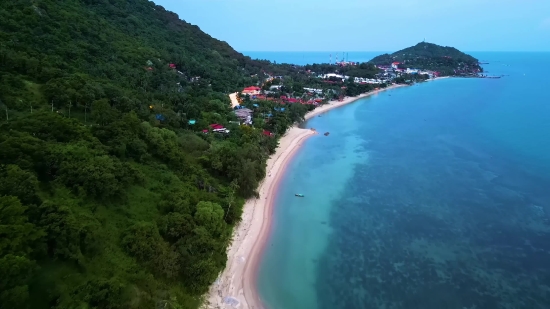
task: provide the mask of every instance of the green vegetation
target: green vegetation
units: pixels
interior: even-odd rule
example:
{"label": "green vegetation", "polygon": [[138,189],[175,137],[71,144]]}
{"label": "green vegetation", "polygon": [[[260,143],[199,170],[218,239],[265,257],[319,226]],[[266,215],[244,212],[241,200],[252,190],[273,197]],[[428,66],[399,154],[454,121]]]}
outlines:
{"label": "green vegetation", "polygon": [[477,59],[452,47],[445,47],[430,43],[421,42],[414,46],[389,54],[383,54],[372,59],[370,63],[377,65],[389,65],[394,62],[400,62],[401,67],[415,68],[423,70],[439,71],[440,76],[455,76],[474,75],[483,71]]}
{"label": "green vegetation", "polygon": [[[227,44],[214,39],[149,1],[89,0],[15,0],[1,2],[0,10],[0,308],[197,308],[202,295],[224,267],[232,229],[241,216],[244,199],[255,195],[258,183],[265,175],[266,159],[277,147],[276,136],[282,135],[291,124],[302,119],[308,107],[300,105],[284,110],[274,111],[269,121],[258,121],[254,128],[230,123],[236,119],[226,93],[249,85],[264,70],[274,70],[286,75],[293,68],[254,61],[236,52]],[[219,123],[230,129],[230,134],[202,133],[212,123]],[[266,112],[274,107],[265,102],[258,106]],[[270,130],[276,137],[262,134],[264,129]]]}

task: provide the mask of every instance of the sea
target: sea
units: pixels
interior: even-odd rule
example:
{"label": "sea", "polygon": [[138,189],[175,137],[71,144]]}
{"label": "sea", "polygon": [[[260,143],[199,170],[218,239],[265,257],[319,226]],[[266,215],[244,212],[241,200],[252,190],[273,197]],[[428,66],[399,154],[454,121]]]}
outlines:
{"label": "sea", "polygon": [[[380,93],[326,113],[301,124],[306,128],[315,128],[320,134],[307,140],[290,163],[277,192],[272,229],[260,266],[257,285],[263,303],[270,309],[361,308],[378,309],[550,309],[550,78],[550,53],[534,53],[476,52],[471,54],[487,64],[482,65],[489,75],[505,75],[500,79],[477,79],[451,78],[427,82]],[[256,58],[290,63],[329,62],[318,59],[328,58],[328,53],[244,53]],[[380,53],[349,54],[349,61],[365,61]],[[295,193],[305,194],[303,198],[295,197]]]}

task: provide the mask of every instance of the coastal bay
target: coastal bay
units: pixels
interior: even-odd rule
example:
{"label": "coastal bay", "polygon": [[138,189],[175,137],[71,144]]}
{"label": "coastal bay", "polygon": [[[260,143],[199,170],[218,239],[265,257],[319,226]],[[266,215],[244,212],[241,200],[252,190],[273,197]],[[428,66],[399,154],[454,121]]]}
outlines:
{"label": "coastal bay", "polygon": [[[532,63],[550,64],[541,58],[512,53],[481,55],[492,63],[486,69],[509,77],[499,80],[471,79],[452,79],[408,87],[353,104],[309,120],[305,125],[314,127],[320,132],[330,131],[330,137],[310,139],[290,166],[282,181],[274,209],[274,226],[265,255],[262,259],[258,283],[259,293],[267,308],[539,308],[548,301],[544,293],[539,293],[536,287],[543,285],[550,268],[544,257],[550,249],[544,240],[548,235],[549,196],[545,189],[550,185],[550,168],[549,145],[545,142],[550,130],[545,118],[550,112],[544,103],[550,98],[542,89],[543,78],[533,69]],[[298,191],[305,194],[305,199],[294,198],[292,194]]]}
{"label": "coastal bay", "polygon": [[[250,199],[246,202],[243,213],[242,220],[234,231],[232,244],[228,250],[228,262],[226,268],[217,281],[213,284],[207,297],[206,308],[219,308],[227,305],[239,303],[242,308],[263,308],[262,302],[257,293],[256,282],[259,264],[270,232],[273,209],[280,182],[285,173],[286,168],[305,141],[320,132],[313,131],[312,128],[300,128],[295,126],[290,129],[280,140],[276,153],[267,161],[267,176],[258,188],[259,198]],[[340,101],[332,101],[313,110],[304,116],[306,121],[319,116],[329,111],[386,91],[407,86],[405,85],[393,85],[386,88],[366,93],[356,97],[347,97]],[[236,100],[232,94],[232,102]]]}

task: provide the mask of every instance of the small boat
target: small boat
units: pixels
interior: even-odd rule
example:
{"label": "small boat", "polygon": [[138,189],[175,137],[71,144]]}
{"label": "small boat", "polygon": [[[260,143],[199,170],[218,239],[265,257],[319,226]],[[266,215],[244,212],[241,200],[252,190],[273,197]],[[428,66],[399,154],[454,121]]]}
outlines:
{"label": "small boat", "polygon": [[304,195],[302,194],[296,193],[295,196],[298,197],[304,197]]}

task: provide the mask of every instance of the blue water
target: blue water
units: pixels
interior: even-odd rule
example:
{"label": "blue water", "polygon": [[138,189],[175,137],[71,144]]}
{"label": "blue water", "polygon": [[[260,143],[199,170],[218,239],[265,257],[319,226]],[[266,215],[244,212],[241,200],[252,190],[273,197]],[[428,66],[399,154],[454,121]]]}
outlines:
{"label": "blue water", "polygon": [[278,63],[287,63],[299,65],[303,65],[317,63],[328,63],[331,61],[335,63],[338,56],[338,61],[345,60],[353,62],[366,62],[379,55],[380,55],[386,52],[347,52],[343,51],[311,52],[264,52],[256,51],[248,52],[244,51],[243,54],[249,56],[254,59],[269,60]]}
{"label": "blue water", "polygon": [[[277,196],[272,234],[260,267],[259,292],[266,305],[271,309],[326,308],[421,309],[535,309],[550,308],[550,134],[550,83],[545,72],[550,71],[550,53],[479,53],[473,55],[491,63],[484,66],[489,73],[510,75],[498,80],[478,79],[445,79],[385,92],[329,112],[304,124],[321,132],[330,132],[329,136],[318,135],[306,141],[291,163]],[[306,198],[295,198],[293,193],[304,193]]]}

